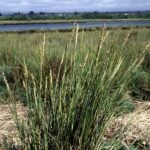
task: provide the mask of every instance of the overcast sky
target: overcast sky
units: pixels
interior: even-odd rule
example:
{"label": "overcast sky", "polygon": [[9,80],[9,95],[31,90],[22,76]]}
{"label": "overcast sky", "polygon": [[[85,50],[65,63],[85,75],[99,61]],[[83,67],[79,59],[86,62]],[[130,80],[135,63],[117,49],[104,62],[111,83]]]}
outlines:
{"label": "overcast sky", "polygon": [[150,0],[0,0],[0,12],[19,12],[17,11],[23,12],[27,12],[32,10],[35,11],[43,11],[54,12],[54,11],[58,12],[79,11],[114,11],[119,10],[117,11],[132,10],[150,10]]}

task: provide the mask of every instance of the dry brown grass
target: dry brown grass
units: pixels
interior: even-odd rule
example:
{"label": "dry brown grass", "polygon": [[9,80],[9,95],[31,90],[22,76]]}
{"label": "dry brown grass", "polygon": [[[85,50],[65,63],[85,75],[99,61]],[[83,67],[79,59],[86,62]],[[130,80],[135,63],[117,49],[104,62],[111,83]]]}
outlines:
{"label": "dry brown grass", "polygon": [[112,119],[110,126],[107,131],[106,136],[107,138],[111,138],[121,129],[125,129],[121,131],[124,133],[123,134],[123,143],[127,145],[133,144],[137,143],[142,145],[143,146],[150,146],[150,102],[136,101],[136,104],[137,106],[134,112],[115,118]]}

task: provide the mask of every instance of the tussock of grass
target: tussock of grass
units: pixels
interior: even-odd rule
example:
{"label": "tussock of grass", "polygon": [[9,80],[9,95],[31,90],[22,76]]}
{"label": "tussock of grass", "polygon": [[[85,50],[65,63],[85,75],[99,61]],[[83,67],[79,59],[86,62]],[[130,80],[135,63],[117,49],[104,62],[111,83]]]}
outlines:
{"label": "tussock of grass", "polygon": [[[102,149],[104,145],[103,139],[106,126],[111,117],[115,114],[119,103],[121,102],[124,95],[132,78],[132,74],[141,64],[143,62],[146,49],[142,49],[144,39],[136,46],[138,39],[139,41],[138,31],[131,36],[131,31],[121,32],[123,31],[113,32],[108,30],[104,30],[99,32],[84,32],[79,33],[77,29],[71,33],[50,33],[50,36],[47,32],[43,38],[43,34],[37,33],[39,34],[28,35],[28,41],[25,35],[20,36],[12,40],[13,44],[9,42],[9,46],[16,48],[15,53],[11,54],[9,59],[12,64],[9,63],[8,59],[2,59],[1,64],[5,64],[9,65],[21,63],[23,67],[23,74],[20,87],[24,89],[25,97],[25,102],[28,108],[28,114],[27,123],[23,123],[17,118],[16,111],[13,112],[21,143],[22,149],[94,149]],[[12,100],[16,100],[14,94],[11,90],[7,77],[2,75],[4,78],[8,91]],[[133,37],[136,41],[129,42]],[[9,35],[11,39],[15,35]],[[16,54],[19,54],[16,62]],[[148,36],[145,30],[142,31]],[[43,39],[40,43],[38,39]],[[56,55],[58,57],[50,57]]]}

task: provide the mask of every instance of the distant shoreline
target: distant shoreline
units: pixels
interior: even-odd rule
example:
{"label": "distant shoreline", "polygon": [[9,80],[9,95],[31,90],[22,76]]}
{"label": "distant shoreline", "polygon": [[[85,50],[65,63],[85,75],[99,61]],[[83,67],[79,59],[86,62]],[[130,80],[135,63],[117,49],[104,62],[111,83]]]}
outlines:
{"label": "distant shoreline", "polygon": [[60,23],[58,24],[63,23],[79,23],[94,22],[98,22],[103,21],[107,22],[112,21],[150,21],[150,19],[144,19],[138,18],[140,19],[89,19],[73,20],[22,20],[20,21],[16,20],[4,21],[0,21],[0,25],[16,25],[31,24],[53,24],[57,23],[55,24]]}
{"label": "distant shoreline", "polygon": [[[16,33],[21,34],[36,33],[52,32],[63,32],[61,33],[68,32],[72,32],[72,29],[52,29],[54,30],[46,29],[41,30],[39,29],[30,29],[32,30],[17,31],[0,31],[0,33],[12,34]],[[150,29],[150,26],[135,26],[133,27],[107,27],[107,30],[124,30],[139,29]],[[84,28],[86,29],[81,28],[80,27],[79,32],[82,32],[84,29],[84,31],[88,31],[91,32],[89,31],[103,30],[103,27],[97,27],[93,28]]]}

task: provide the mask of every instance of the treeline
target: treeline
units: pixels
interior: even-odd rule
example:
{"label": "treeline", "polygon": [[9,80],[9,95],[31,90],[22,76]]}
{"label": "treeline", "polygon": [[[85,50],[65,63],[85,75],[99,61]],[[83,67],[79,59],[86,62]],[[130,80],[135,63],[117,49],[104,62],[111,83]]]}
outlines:
{"label": "treeline", "polygon": [[128,12],[96,12],[98,11],[92,12],[84,12],[64,13],[50,13],[42,12],[36,13],[32,11],[29,11],[31,12],[24,14],[26,13],[19,13],[21,12],[10,14],[4,14],[0,13],[0,20],[55,20],[64,19],[68,20],[75,19],[134,19],[138,18],[149,19],[150,17],[150,11],[146,11]]}

